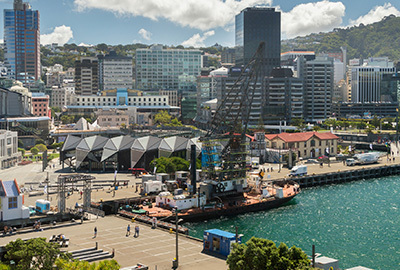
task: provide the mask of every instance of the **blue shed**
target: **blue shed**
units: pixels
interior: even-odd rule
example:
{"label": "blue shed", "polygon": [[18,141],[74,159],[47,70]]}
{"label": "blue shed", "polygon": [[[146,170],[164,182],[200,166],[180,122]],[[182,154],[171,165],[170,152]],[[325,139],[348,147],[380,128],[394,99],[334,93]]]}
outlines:
{"label": "blue shed", "polygon": [[[224,256],[228,256],[230,253],[232,244],[236,242],[236,235],[233,233],[228,232],[217,229],[212,229],[204,231],[203,242],[203,249],[204,251],[213,252],[220,254]],[[239,235],[238,237],[238,241],[240,244],[241,240],[241,235]]]}

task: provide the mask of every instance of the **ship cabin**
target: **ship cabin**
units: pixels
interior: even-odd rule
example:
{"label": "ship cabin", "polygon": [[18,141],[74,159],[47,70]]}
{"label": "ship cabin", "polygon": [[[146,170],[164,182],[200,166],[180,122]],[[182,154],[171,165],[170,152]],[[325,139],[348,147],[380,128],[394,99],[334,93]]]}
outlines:
{"label": "ship cabin", "polygon": [[203,194],[198,197],[199,195],[187,196],[183,194],[173,196],[170,192],[160,192],[156,198],[156,206],[160,207],[164,207],[167,206],[171,208],[173,208],[177,207],[178,210],[183,210],[198,207],[203,207],[206,203],[206,198]]}

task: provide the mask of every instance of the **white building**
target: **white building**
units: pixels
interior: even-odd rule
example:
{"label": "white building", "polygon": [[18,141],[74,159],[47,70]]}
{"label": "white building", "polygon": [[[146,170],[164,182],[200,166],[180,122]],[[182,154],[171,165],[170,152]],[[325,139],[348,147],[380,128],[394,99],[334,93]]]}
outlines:
{"label": "white building", "polygon": [[18,186],[16,180],[12,181],[4,181],[0,180],[0,221],[6,221],[16,219],[24,219],[29,218],[29,208],[24,206],[23,205],[23,195]]}
{"label": "white building", "polygon": [[115,51],[111,51],[108,55],[98,55],[99,63],[99,90],[106,90],[118,88],[131,88],[133,84],[133,72],[132,57],[124,56],[118,56]]}
{"label": "white building", "polygon": [[13,131],[4,130],[0,130],[0,169],[4,169],[13,166],[19,161],[21,160],[21,152],[18,152],[18,133]]}

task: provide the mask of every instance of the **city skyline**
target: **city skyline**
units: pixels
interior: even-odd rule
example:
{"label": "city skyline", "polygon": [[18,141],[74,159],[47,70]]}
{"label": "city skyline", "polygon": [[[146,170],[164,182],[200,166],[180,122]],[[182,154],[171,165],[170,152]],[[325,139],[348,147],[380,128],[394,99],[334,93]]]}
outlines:
{"label": "city skyline", "polygon": [[[204,0],[200,1],[188,0],[183,4],[175,0],[165,0],[161,2],[156,0],[149,0],[144,3],[137,0],[127,0],[110,3],[104,0],[65,0],[61,1],[41,0],[30,0],[32,8],[41,12],[41,44],[48,44],[54,42],[61,44],[70,43],[85,45],[104,43],[109,44],[126,44],[137,43],[194,46],[210,46],[216,43],[231,47],[235,46],[234,23],[234,17],[247,7],[254,6],[271,6],[282,12],[282,39],[314,33],[331,31],[335,28],[356,25],[360,23],[367,24],[381,20],[385,16],[392,14],[400,16],[400,4],[381,0],[352,1],[344,0],[339,2],[325,1],[314,2],[297,0],[292,1],[274,0],[243,0],[239,1],[229,0]],[[12,7],[13,0],[0,0],[0,9],[8,9]],[[1,26],[0,35],[3,40],[4,32]]]}

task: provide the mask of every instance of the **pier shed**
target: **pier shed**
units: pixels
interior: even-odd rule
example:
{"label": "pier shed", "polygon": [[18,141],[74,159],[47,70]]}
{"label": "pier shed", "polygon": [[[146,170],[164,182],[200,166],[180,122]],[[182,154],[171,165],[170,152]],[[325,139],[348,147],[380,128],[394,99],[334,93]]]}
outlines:
{"label": "pier shed", "polygon": [[[236,235],[232,233],[224,231],[217,229],[212,229],[204,231],[203,242],[203,251],[216,253],[224,256],[228,256],[230,253],[232,244],[236,242]],[[238,236],[238,243],[241,243],[241,236]]]}

